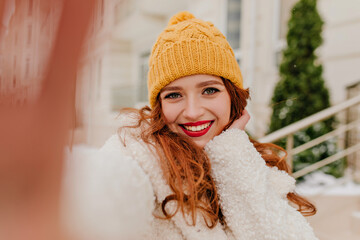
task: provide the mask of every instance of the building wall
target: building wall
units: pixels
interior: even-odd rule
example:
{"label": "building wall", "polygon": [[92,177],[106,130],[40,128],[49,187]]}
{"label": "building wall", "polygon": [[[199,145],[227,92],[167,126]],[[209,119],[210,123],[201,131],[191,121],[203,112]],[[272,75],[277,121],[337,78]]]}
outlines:
{"label": "building wall", "polygon": [[[168,1],[157,0],[151,4],[147,0],[122,1],[118,4],[129,10],[124,18],[113,26],[112,41],[110,45],[115,46],[117,41],[123,49],[112,53],[112,67],[105,67],[114,74],[107,75],[107,79],[112,78],[109,86],[122,104],[115,104],[112,110],[125,106],[144,106],[144,86],[146,86],[146,69],[142,70],[146,64],[148,55],[158,35],[166,25],[169,18],[176,12],[183,10],[189,10],[197,17],[213,22],[223,33],[227,33],[227,14],[228,0],[199,0],[185,1],[181,4],[174,0]],[[287,21],[290,15],[290,9],[297,0],[241,0],[241,6],[242,10],[241,15],[240,48],[235,50],[236,55],[239,60],[244,79],[244,85],[250,88],[251,98],[248,108],[252,117],[247,129],[255,137],[260,137],[266,134],[271,114],[271,106],[269,105],[275,85],[279,79],[278,72],[278,65],[280,61],[281,51],[286,45],[286,35]],[[319,60],[324,66],[324,77],[330,90],[333,104],[343,101],[346,95],[346,86],[360,80],[359,68],[356,67],[360,60],[359,52],[360,48],[358,44],[360,35],[360,25],[359,2],[355,0],[348,1],[324,0],[318,0],[319,10],[326,23],[323,30],[324,44],[319,51]],[[161,6],[161,8],[154,8],[154,6]]]}
{"label": "building wall", "polygon": [[346,87],[360,81],[360,25],[360,1],[354,0],[343,1],[329,0],[319,0],[319,10],[325,22],[323,37],[324,37],[324,44],[319,53],[320,59],[324,67],[324,77],[330,90],[333,103],[338,103],[346,99]]}
{"label": "building wall", "polygon": [[[274,87],[279,78],[278,71],[279,56],[281,56],[281,49],[285,48],[286,25],[289,15],[284,14],[284,10],[289,12],[289,9],[295,1],[291,4],[285,0],[274,0],[270,1],[262,0],[243,0],[244,10],[242,45],[242,63],[241,67],[244,74],[245,81],[250,88],[252,98],[249,106],[252,117],[252,121],[249,125],[249,131],[256,137],[260,137],[266,134],[270,119],[271,111],[270,103]],[[360,81],[360,68],[358,67],[360,62],[360,45],[358,44],[360,36],[360,2],[355,0],[354,1],[318,0],[318,9],[325,22],[323,33],[324,43],[318,51],[319,61],[323,65],[324,69],[323,77],[330,92],[332,104],[336,104],[346,100],[347,86]]]}
{"label": "building wall", "polygon": [[242,43],[241,50],[242,54],[241,63],[241,67],[243,74],[245,86],[250,88],[251,100],[249,103],[249,111],[252,117],[251,121],[249,125],[249,130],[254,137],[258,136],[264,133],[267,129],[267,124],[264,123],[264,115],[269,114],[270,110],[268,107],[269,100],[271,97],[273,86],[277,79],[277,72],[275,60],[275,52],[273,39],[274,29],[274,6],[272,1],[264,1],[258,0],[254,1],[248,0],[243,0],[243,7],[244,11],[242,25]]}
{"label": "building wall", "polygon": [[[228,8],[231,0],[189,0],[185,1],[169,0],[101,0],[94,15],[93,26],[89,31],[88,40],[85,49],[87,53],[81,61],[78,74],[75,142],[81,142],[96,146],[100,146],[108,136],[115,132],[118,124],[116,118],[119,109],[123,107],[143,106],[146,102],[146,82],[148,57],[159,33],[163,30],[171,16],[178,11],[189,10],[197,17],[213,22],[223,33],[228,34]],[[251,97],[248,108],[252,116],[247,130],[257,138],[266,134],[271,112],[270,102],[275,84],[279,80],[278,67],[281,50],[285,47],[286,25],[292,4],[297,0],[241,0],[240,48],[234,49],[243,74],[245,87],[250,87]],[[13,89],[23,89],[22,102],[31,91],[35,96],[40,83],[28,79],[41,79],[42,70],[50,52],[61,10],[59,6],[60,0],[43,1],[39,4],[40,0],[26,1],[6,1],[15,3],[15,10],[5,29],[11,29],[0,44],[0,90],[9,92]],[[360,2],[356,0],[341,1],[333,0],[318,0],[319,10],[325,22],[323,34],[325,44],[318,50],[319,60],[324,65],[324,77],[330,90],[332,103],[336,104],[346,99],[346,87],[360,80],[360,40]],[[32,10],[28,7],[32,1]]]}
{"label": "building wall", "polygon": [[[115,1],[109,0],[99,0],[93,16],[93,23],[89,30],[86,43],[84,47],[84,54],[79,65],[76,98],[76,127],[74,131],[73,140],[74,144],[81,143],[85,143],[95,146],[101,146],[111,133],[115,132],[114,119],[112,108],[112,100],[111,95],[113,87],[111,84],[114,78],[121,79],[121,75],[116,70],[116,66],[112,57],[112,53],[116,50],[110,46],[112,39],[111,32],[115,25],[114,16],[114,9],[119,0]],[[117,57],[121,59],[121,54]]]}

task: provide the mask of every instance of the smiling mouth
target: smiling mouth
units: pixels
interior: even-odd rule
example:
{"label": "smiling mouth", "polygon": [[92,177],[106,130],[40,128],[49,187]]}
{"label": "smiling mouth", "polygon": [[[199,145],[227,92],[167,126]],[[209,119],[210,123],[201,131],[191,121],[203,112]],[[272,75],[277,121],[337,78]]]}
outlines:
{"label": "smiling mouth", "polygon": [[186,135],[190,136],[191,137],[199,137],[205,135],[211,127],[214,121],[200,121],[198,122],[193,123],[179,124],[179,125]]}

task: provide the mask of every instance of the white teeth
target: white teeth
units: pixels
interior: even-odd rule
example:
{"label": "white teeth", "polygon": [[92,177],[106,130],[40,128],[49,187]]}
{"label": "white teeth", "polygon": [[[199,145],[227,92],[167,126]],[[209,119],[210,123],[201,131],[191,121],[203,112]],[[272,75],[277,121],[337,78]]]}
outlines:
{"label": "white teeth", "polygon": [[196,132],[196,131],[200,131],[209,127],[211,123],[209,121],[208,123],[196,126],[188,126],[182,125],[184,126],[186,130]]}

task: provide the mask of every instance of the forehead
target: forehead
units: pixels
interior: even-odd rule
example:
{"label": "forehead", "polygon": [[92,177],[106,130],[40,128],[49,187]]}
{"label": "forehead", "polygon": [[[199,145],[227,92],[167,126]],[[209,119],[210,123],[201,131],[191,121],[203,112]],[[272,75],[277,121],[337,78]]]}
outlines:
{"label": "forehead", "polygon": [[175,90],[179,88],[192,87],[203,87],[205,86],[214,84],[219,85],[224,85],[222,80],[220,77],[212,75],[202,74],[195,74],[197,75],[192,75],[179,78],[169,84],[162,89],[162,91]]}

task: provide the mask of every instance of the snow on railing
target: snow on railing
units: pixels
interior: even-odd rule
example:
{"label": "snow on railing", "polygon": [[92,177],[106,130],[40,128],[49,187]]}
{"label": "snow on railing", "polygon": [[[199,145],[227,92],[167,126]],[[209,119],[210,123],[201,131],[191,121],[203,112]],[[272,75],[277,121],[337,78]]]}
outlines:
{"label": "snow on railing", "polygon": [[[338,126],[335,130],[310,141],[298,147],[294,148],[294,134],[300,130],[305,128],[339,113],[340,112],[360,104],[360,95],[321,111],[308,117],[283,128],[257,140],[260,142],[273,142],[286,137],[287,138],[286,149],[288,154],[287,161],[290,167],[292,168],[292,162],[293,156],[320,143],[344,133],[360,126],[360,118],[358,113],[357,119],[347,124]],[[309,173],[349,155],[360,151],[360,141],[357,144],[350,146],[335,154],[293,173],[293,177],[297,178]]]}

